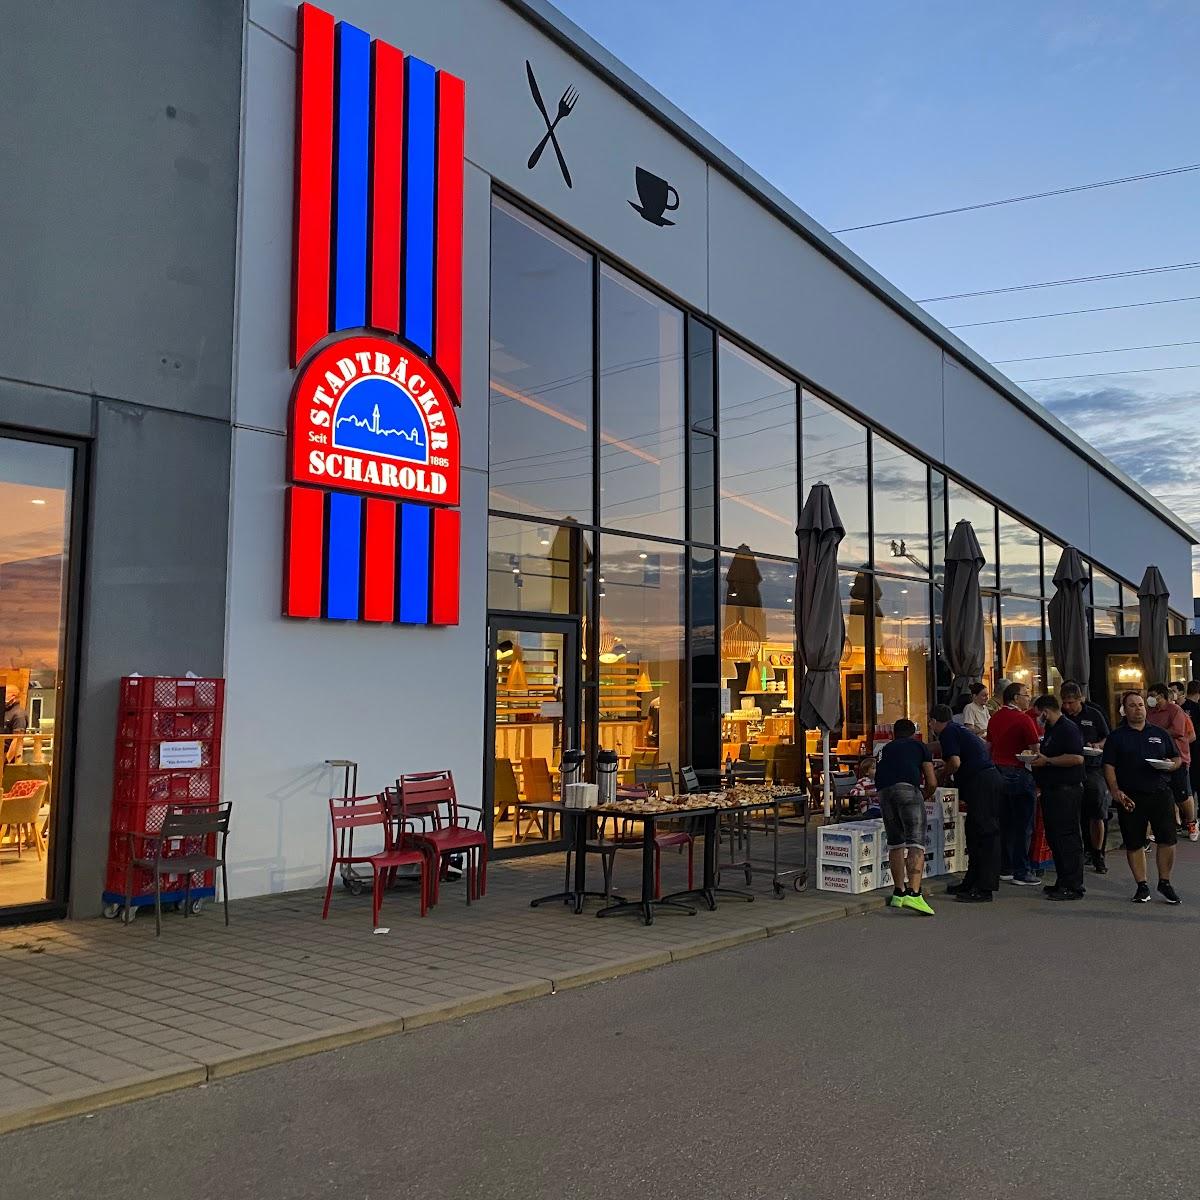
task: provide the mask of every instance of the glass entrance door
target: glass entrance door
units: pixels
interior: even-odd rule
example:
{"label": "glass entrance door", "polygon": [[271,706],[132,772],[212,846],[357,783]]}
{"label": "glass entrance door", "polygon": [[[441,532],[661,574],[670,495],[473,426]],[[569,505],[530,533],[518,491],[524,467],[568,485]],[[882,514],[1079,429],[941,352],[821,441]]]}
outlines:
{"label": "glass entrance door", "polygon": [[574,619],[493,616],[489,622],[489,758],[485,766],[485,813],[494,850],[515,852],[543,850],[561,838],[561,827],[555,815],[528,806],[560,799],[560,767],[563,750],[578,746],[579,625]]}
{"label": "glass entrance door", "polygon": [[3,796],[0,800],[0,913],[63,898],[56,864],[65,864],[65,822],[60,816],[61,776],[66,719],[65,688],[67,606],[76,451],[66,446],[0,436],[0,685],[4,692],[4,719],[0,736]]}

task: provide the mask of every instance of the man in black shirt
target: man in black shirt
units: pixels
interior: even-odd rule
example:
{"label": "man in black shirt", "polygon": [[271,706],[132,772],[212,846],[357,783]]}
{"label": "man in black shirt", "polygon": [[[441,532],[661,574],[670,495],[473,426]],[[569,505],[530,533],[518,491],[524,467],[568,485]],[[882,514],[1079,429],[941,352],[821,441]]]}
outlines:
{"label": "man in black shirt", "polygon": [[1083,738],[1079,728],[1072,720],[1064,718],[1058,699],[1051,695],[1043,695],[1034,702],[1045,723],[1045,732],[1041,740],[1039,755],[1032,765],[1035,781],[1040,788],[1045,833],[1055,862],[1056,883],[1045,888],[1047,898],[1058,901],[1078,900],[1083,897],[1083,848],[1080,830],[1080,811],[1083,793],[1084,769]]}
{"label": "man in black shirt", "polygon": [[930,748],[916,738],[916,726],[910,719],[902,718],[894,723],[894,740],[884,745],[876,768],[875,779],[886,834],[894,891],[889,903],[891,907],[906,908],[931,916],[935,913],[922,894],[921,883],[924,866],[926,819],[924,800],[933,796],[937,787]]}
{"label": "man in black shirt", "polygon": [[[1107,873],[1105,854],[1109,808],[1109,797],[1099,756],[1090,757],[1085,754],[1085,767],[1081,813],[1081,829],[1085,851],[1097,873]],[[1084,699],[1082,688],[1076,683],[1067,681],[1061,686],[1059,696],[1062,711],[1079,729],[1086,747],[1101,748],[1110,731],[1106,718],[1099,707]]]}
{"label": "man in black shirt", "polygon": [[1140,692],[1128,691],[1122,697],[1123,722],[1106,738],[1103,755],[1104,771],[1109,789],[1119,804],[1118,816],[1129,865],[1137,886],[1132,901],[1144,904],[1151,899],[1146,879],[1145,851],[1148,823],[1155,835],[1158,889],[1168,903],[1175,905],[1181,902],[1170,881],[1177,838],[1173,796],[1169,780],[1170,772],[1178,770],[1182,762],[1170,733],[1147,723],[1145,702]]}

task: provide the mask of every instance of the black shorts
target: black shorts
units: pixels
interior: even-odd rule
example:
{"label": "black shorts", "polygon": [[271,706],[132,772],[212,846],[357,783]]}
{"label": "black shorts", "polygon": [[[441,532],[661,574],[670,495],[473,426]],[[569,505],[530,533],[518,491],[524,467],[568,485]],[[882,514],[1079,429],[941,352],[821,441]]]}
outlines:
{"label": "black shorts", "polygon": [[1110,798],[1102,772],[1095,769],[1088,769],[1085,773],[1083,785],[1083,795],[1081,815],[1085,820],[1106,821],[1108,816]]}
{"label": "black shorts", "polygon": [[905,848],[925,852],[926,815],[922,793],[916,786],[902,782],[883,788],[879,793],[879,801],[889,850]]}
{"label": "black shorts", "polygon": [[1185,764],[1168,776],[1175,804],[1183,804],[1190,796],[1189,766]]}
{"label": "black shorts", "polygon": [[1123,805],[1117,804],[1117,813],[1125,849],[1131,851],[1143,849],[1147,844],[1147,825],[1152,830],[1158,844],[1172,846],[1177,843],[1177,830],[1174,810],[1175,802],[1172,792],[1166,788],[1150,793],[1126,793],[1135,803],[1135,808],[1128,812]]}

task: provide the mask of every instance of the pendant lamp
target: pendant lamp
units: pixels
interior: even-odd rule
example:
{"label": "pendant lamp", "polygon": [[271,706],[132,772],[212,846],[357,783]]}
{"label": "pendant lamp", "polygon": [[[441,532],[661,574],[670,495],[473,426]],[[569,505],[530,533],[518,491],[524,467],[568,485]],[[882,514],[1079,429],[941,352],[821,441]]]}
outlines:
{"label": "pendant lamp", "polygon": [[511,691],[527,689],[528,685],[522,660],[515,657],[510,666],[506,683],[507,688]]}
{"label": "pendant lamp", "polygon": [[642,663],[634,688],[635,693],[641,695],[647,694],[653,692],[654,686],[648,674],[646,667]]}

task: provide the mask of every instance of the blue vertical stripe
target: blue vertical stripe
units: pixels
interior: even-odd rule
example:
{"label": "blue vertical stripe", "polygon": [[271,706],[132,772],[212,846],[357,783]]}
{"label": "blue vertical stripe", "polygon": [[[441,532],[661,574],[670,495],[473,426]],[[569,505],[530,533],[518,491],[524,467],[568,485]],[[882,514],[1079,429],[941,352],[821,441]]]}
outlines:
{"label": "blue vertical stripe", "polygon": [[333,330],[365,326],[367,297],[368,162],[370,111],[370,35],[342,21],[337,26],[336,55],[335,130]]}
{"label": "blue vertical stripe", "polygon": [[429,355],[433,352],[434,226],[436,137],[436,70],[426,62],[410,57],[407,61],[407,94],[405,108],[407,131],[407,156],[405,166],[405,337]]}
{"label": "blue vertical stripe", "polygon": [[402,504],[401,509],[401,521],[399,579],[399,622],[425,625],[429,620],[430,566],[430,509],[418,505]]}
{"label": "blue vertical stripe", "polygon": [[326,617],[332,619],[357,620],[360,616],[361,543],[363,502],[361,497],[332,491],[329,495]]}

